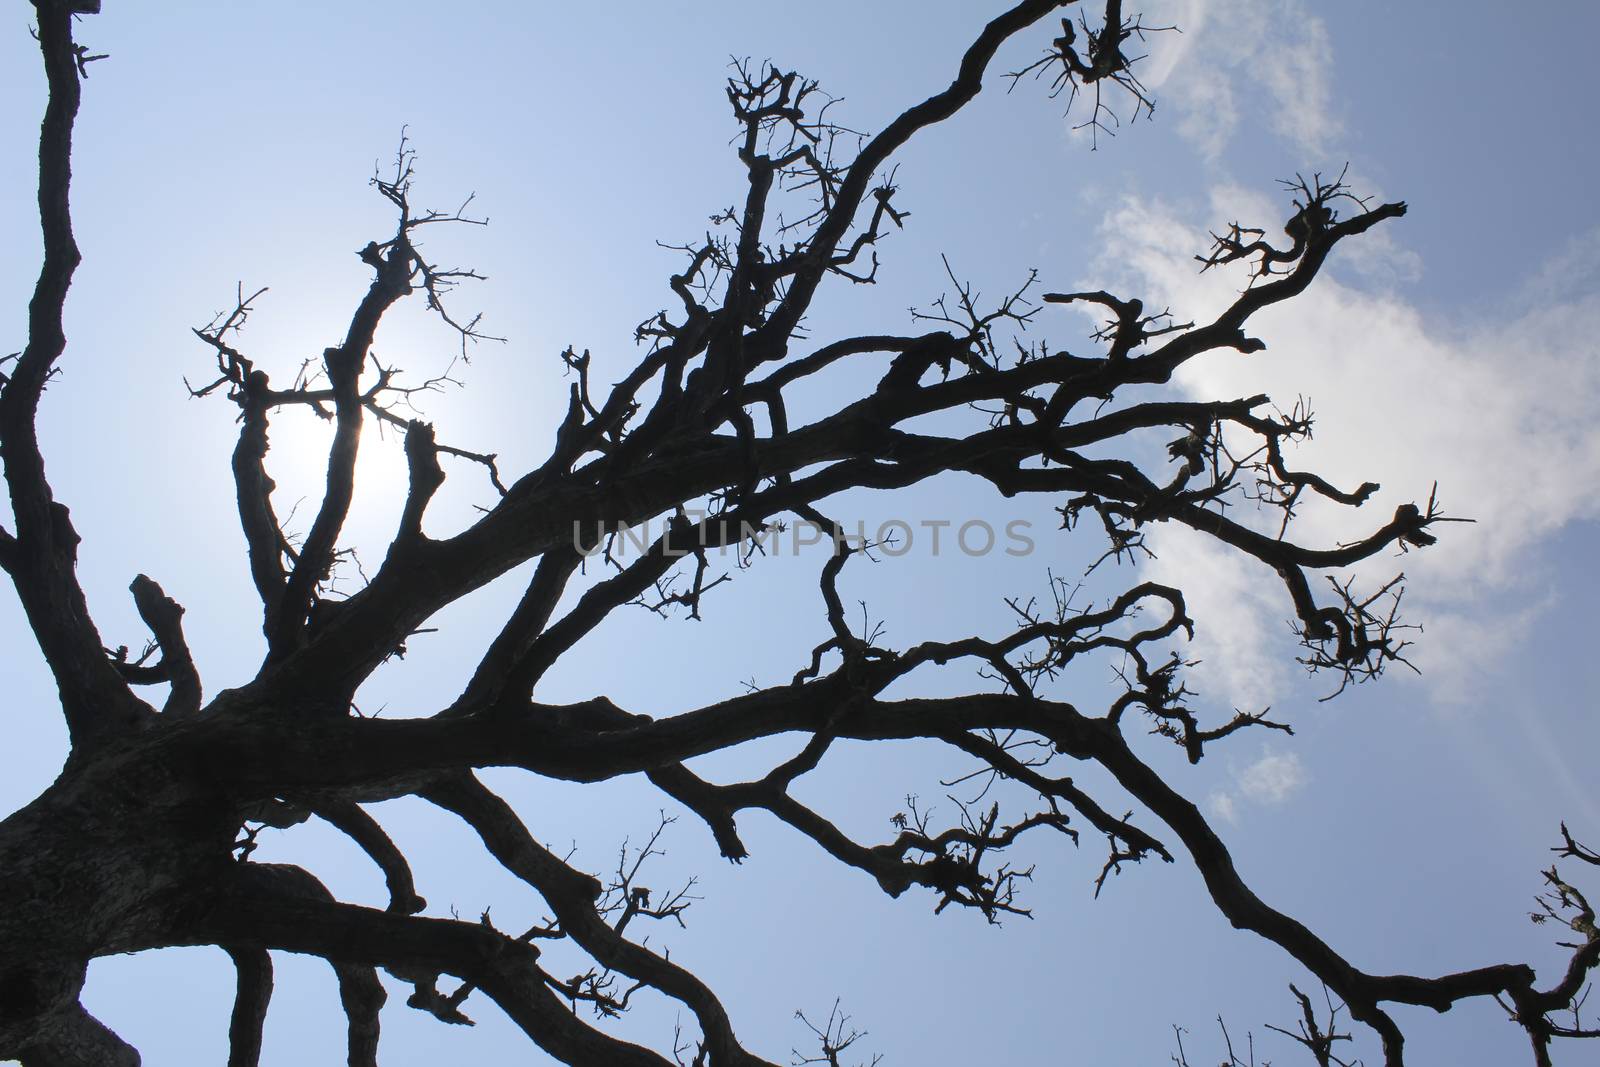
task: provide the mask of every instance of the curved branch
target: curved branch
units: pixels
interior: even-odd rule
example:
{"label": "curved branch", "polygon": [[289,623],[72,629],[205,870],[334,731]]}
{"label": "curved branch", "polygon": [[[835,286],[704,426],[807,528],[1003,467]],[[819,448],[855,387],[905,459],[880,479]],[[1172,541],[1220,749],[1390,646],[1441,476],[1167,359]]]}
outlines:
{"label": "curved branch", "polygon": [[947,88],[901,114],[863,147],[838,189],[834,202],[809,245],[807,262],[794,273],[786,297],[750,341],[752,350],[785,351],[790,336],[805,314],[840,241],[848,231],[878,169],[920,130],[950,118],[979,94],[986,69],[1001,43],[1063,5],[1063,0],[1025,0],[988,23],[963,56],[955,78]]}
{"label": "curved branch", "polygon": [[416,914],[426,908],[426,900],[416,892],[412,873],[407,859],[377,821],[355,802],[327,801],[312,806],[313,812],[348,836],[368,855],[384,874],[390,896],[388,910],[401,914]]}

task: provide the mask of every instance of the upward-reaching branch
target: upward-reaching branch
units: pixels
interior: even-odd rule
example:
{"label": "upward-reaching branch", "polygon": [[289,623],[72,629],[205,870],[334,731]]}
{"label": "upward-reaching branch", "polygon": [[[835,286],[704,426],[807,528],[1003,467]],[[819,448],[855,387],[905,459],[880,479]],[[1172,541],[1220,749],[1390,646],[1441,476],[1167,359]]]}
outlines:
{"label": "upward-reaching branch", "polygon": [[34,422],[41,396],[67,346],[63,318],[67,294],[81,257],[73,234],[70,205],[72,135],[86,63],[92,58],[72,38],[75,5],[61,0],[37,0],[38,40],[50,90],[40,134],[38,204],[44,258],[28,311],[28,341],[0,388],[0,448],[17,531],[0,544],[0,554],[57,684],[75,748],[133,729],[149,715],[149,708],[132,696],[102,651],[103,646],[75,574],[78,537],[65,505],[56,500],[47,477]]}

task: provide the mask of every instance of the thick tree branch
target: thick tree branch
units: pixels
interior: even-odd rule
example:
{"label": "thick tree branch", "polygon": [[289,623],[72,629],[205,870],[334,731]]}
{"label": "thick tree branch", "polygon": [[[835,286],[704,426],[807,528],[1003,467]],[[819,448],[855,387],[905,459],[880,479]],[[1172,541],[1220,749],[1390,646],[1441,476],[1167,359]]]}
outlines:
{"label": "thick tree branch", "polygon": [[229,1052],[227,1067],[259,1067],[265,1021],[273,989],[273,971],[269,952],[258,948],[227,948],[236,971],[236,991],[229,1029]]}
{"label": "thick tree branch", "polygon": [[317,815],[347,835],[368,855],[384,874],[390,897],[388,910],[402,914],[415,914],[426,908],[426,900],[417,894],[411,869],[404,855],[376,820],[357,804],[352,802],[329,801],[316,804],[313,809]]}
{"label": "thick tree branch", "polygon": [[452,776],[423,791],[420,795],[463,818],[480,836],[491,854],[504,866],[538,890],[559,919],[563,930],[603,965],[638,979],[685,1003],[695,1014],[714,1062],[746,1067],[770,1067],[767,1062],[747,1052],[737,1041],[724,1007],[703,983],[683,968],[624,938],[603,921],[594,904],[600,893],[599,882],[575,871],[537,843],[510,806],[471,776]]}
{"label": "thick tree branch", "polygon": [[[562,1062],[616,1064],[620,1067],[668,1067],[671,1061],[582,1024],[551,991],[537,963],[537,949],[480,925],[451,920],[410,917],[334,902],[298,891],[306,876],[296,869],[251,864],[230,883],[210,891],[211,904],[192,936],[335,958],[368,971],[378,965],[406,972],[421,968],[469,979],[491,997],[534,1042]],[[359,997],[344,997],[347,1007],[362,1004]]]}
{"label": "thick tree branch", "polygon": [[34,1041],[17,1053],[22,1067],[140,1067],[141,1058],[138,1052],[90,1014],[79,1004],[75,1002],[40,1023]]}
{"label": "thick tree branch", "polygon": [[196,714],[200,710],[202,697],[200,680],[185,639],[181,621],[185,610],[163,592],[159,584],[142,574],[136,577],[130,587],[138,612],[155,637],[162,653],[161,669],[164,677],[172,686],[163,710],[164,714],[179,717]]}
{"label": "thick tree branch", "polygon": [[2,552],[33,632],[54,675],[75,749],[127,733],[145,723],[151,710],[133,696],[102,652],[103,645],[75,574],[77,537],[65,505],[56,500],[47,478],[34,421],[41,397],[66,346],[63,316],[68,290],[81,257],[73,235],[69,199],[73,126],[80,102],[83,53],[72,39],[73,6],[60,0],[37,2],[38,38],[50,90],[39,141],[39,214],[45,256],[28,310],[28,340],[0,390],[0,447],[16,530]]}

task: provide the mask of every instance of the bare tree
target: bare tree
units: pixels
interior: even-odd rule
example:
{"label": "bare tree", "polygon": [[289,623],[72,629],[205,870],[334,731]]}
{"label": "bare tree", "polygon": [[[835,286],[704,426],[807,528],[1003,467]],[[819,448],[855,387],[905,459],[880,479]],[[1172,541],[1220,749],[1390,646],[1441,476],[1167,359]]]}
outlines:
{"label": "bare tree", "polygon": [[[1023,0],[982,27],[946,86],[865,136],[837,124],[817,83],[771,64],[736,64],[727,88],[746,188],[669,281],[675,304],[637,326],[643,356],[611,388],[599,386],[588,353],[567,352],[569,407],[543,462],[529,472],[501,472],[495,454],[447,443],[408,409],[409,389],[372,352],[385,312],[419,298],[465,346],[489,335],[453,305],[451,289],[474,273],[433,262],[418,247],[422,228],[475,222],[470,206],[438,212],[414,204],[410,144],[372,184],[394,209],[395,227],[359,252],[372,275],[341,341],[281,388],[245,352],[240,333],[256,305],[241,287],[232,308],[198,331],[217,369],[191,391],[235,404],[240,428],[231,466],[266,653],[253,679],[207,698],[183,631],[183,608],[143,574],[129,588],[153,640],[143,656],[106,648],[74,570],[80,534],[47,477],[35,417],[67,347],[62,315],[78,258],[68,201],[73,123],[94,53],[74,40],[77,19],[99,3],[33,0],[49,95],[38,148],[44,262],[29,310],[27,346],[4,364],[0,435],[12,511],[0,558],[57,686],[72,746],[60,779],[0,825],[0,1054],[30,1066],[139,1063],[139,1053],[85,1011],[78,998],[90,959],[172,946],[220,945],[238,966],[229,1064],[257,1063],[276,949],[326,958],[338,977],[352,1064],[377,1063],[382,970],[410,989],[406,1004],[450,1023],[487,998],[555,1059],[576,1064],[770,1064],[742,1045],[719,998],[701,979],[638,934],[647,922],[682,923],[694,886],[654,893],[639,876],[671,816],[599,878],[544,845],[474,771],[499,766],[575,783],[638,775],[703,822],[726,859],[745,858],[739,815],[762,809],[893,897],[915,891],[993,919],[1020,912],[1029,869],[1010,866],[1007,851],[1023,835],[1106,841],[1101,881],[1125,864],[1188,853],[1225,918],[1274,942],[1330,990],[1325,1024],[1302,993],[1299,1040],[1320,1063],[1338,1063],[1339,1012],[1377,1032],[1387,1064],[1403,1062],[1403,1035],[1386,1008],[1494,997],[1527,1033],[1541,1065],[1553,1039],[1595,1036],[1579,1017],[1583,984],[1600,951],[1592,907],[1553,867],[1539,916],[1571,927],[1571,966],[1546,988],[1527,965],[1504,963],[1437,977],[1370,974],[1247,886],[1207,818],[1147,763],[1140,746],[1174,742],[1192,762],[1240,730],[1290,728],[1250,711],[1209,723],[1187,702],[1180,639],[1193,632],[1182,590],[1145,581],[1096,604],[1018,602],[1011,632],[893,648],[846,609],[845,568],[873,552],[828,510],[849,489],[897,490],[951,471],[976,476],[1005,497],[1037,493],[1106,540],[1105,559],[1138,557],[1151,523],[1179,523],[1262,563],[1280,577],[1310,667],[1347,684],[1405,661],[1397,582],[1366,590],[1318,579],[1386,550],[1430,546],[1444,517],[1435,501],[1401,506],[1354,542],[1323,548],[1292,540],[1294,508],[1308,494],[1359,507],[1377,486],[1345,489],[1290,465],[1288,448],[1311,431],[1308,415],[1280,413],[1264,395],[1190,403],[1148,397],[1188,361],[1217,350],[1259,351],[1251,317],[1306,290],[1339,243],[1406,213],[1404,203],[1374,204],[1321,175],[1293,181],[1283,236],[1233,222],[1199,258],[1203,268],[1247,262],[1253,281],[1214,321],[1185,324],[1112,291],[1034,294],[1035,279],[992,307],[959,282],[915,333],[813,338],[803,326],[822,286],[873,281],[878,240],[908,221],[894,180],[896,151],[973,100],[999,47],[1072,3]],[[796,656],[793,680],[694,709],[622,709],[604,695],[562,706],[535,699],[540,678],[612,613],[632,603],[698,617],[717,585],[712,550],[758,553],[774,527],[806,522],[833,542],[817,588],[831,637]],[[911,802],[886,842],[860,843],[790,791],[840,740],[934,743],[1034,798],[1028,811],[975,802],[947,826]],[[365,805],[414,795],[460,818],[549,915],[524,931],[430,914],[408,862]],[[444,607],[530,560],[533,578],[453,703],[396,719],[360,715],[356,689]],[[1131,67],[1146,27],[1112,1],[1061,27],[1036,64],[1012,75],[1089,102],[1097,133],[1151,106]],[[386,555],[355,593],[334,594],[364,423],[402,432],[410,486]],[[309,870],[253,860],[256,833],[318,817],[350,837],[386,876],[391,901],[382,909],[339,902]],[[266,465],[273,415],[300,405],[333,422],[325,488],[303,537],[288,534]],[[442,460],[482,466],[498,500],[465,529],[428,530],[427,512],[446,475]],[[690,1025],[652,1050],[614,1036],[604,1023],[646,992],[680,1004]],[[1021,326],[1073,303],[1102,314],[1098,351],[1078,355],[1024,342]],[[792,741],[794,755],[748,781],[706,781],[685,762],[773,737]],[[1066,701],[1056,676],[1094,656],[1119,665],[1123,690],[1097,715]],[[947,698],[887,698],[896,681],[949,664],[981,666],[985,688]],[[793,394],[842,366],[882,365],[876,386],[819,411]],[[798,1062],[844,1064],[860,1034],[836,1006]],[[1121,794],[1094,798],[1063,772],[1084,762],[1107,770]],[[1282,510],[1276,537],[1229,514],[1242,497]],[[591,962],[570,979],[548,971],[544,951],[557,941]],[[655,537],[634,559],[615,549],[620,531],[654,522]],[[1154,432],[1170,438],[1165,462],[1151,463],[1132,441]],[[1563,857],[1599,863],[1564,831]],[[136,693],[164,685],[160,707]]]}

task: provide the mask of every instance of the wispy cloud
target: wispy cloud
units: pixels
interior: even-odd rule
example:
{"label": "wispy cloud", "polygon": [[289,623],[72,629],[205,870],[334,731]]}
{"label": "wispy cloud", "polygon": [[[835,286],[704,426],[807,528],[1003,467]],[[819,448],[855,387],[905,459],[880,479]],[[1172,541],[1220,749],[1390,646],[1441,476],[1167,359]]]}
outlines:
{"label": "wispy cloud", "polygon": [[1265,748],[1261,757],[1235,774],[1231,788],[1213,791],[1208,798],[1208,805],[1214,814],[1231,823],[1239,822],[1241,805],[1270,806],[1282,804],[1307,784],[1309,777],[1296,753],[1281,753]]}
{"label": "wispy cloud", "polygon": [[1210,159],[1223,155],[1246,108],[1261,107],[1261,119],[1310,160],[1324,158],[1343,129],[1333,101],[1332,51],[1326,26],[1303,0],[1267,4],[1251,0],[1158,0],[1146,6],[1147,24],[1177,25],[1182,32],[1153,35],[1142,78],[1178,116],[1179,131]]}
{"label": "wispy cloud", "polygon": [[1230,823],[1236,824],[1238,820],[1238,808],[1232,794],[1226,791],[1219,790],[1212,792],[1208,798],[1208,806],[1213,814]]}
{"label": "wispy cloud", "polygon": [[1237,785],[1241,795],[1258,804],[1281,804],[1309,780],[1296,753],[1275,753],[1269,750],[1255,762],[1244,769],[1237,777]]}

